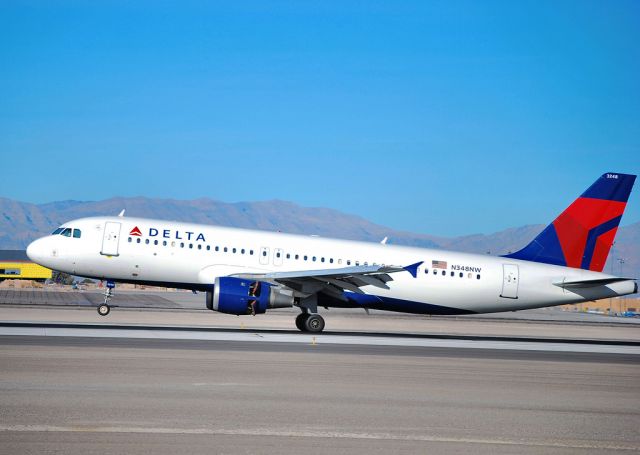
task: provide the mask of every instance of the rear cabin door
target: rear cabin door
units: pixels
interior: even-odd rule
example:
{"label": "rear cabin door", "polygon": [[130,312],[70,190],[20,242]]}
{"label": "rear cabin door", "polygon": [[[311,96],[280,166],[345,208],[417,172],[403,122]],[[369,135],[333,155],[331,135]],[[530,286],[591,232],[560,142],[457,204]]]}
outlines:
{"label": "rear cabin door", "polygon": [[501,297],[505,298],[518,299],[519,274],[519,270],[517,265],[513,264],[503,264],[503,283],[502,288]]}
{"label": "rear cabin door", "polygon": [[106,222],[105,225],[101,254],[111,256],[117,256],[119,255],[118,251],[120,234],[121,223],[117,222]]}

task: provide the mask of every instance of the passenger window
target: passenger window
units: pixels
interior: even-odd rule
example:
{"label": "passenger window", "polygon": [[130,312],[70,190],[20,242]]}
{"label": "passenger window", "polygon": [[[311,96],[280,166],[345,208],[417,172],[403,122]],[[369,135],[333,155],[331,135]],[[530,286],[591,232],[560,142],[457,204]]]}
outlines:
{"label": "passenger window", "polygon": [[314,255],[312,258],[312,261],[316,262],[314,261],[316,261],[316,257]]}
{"label": "passenger window", "polygon": [[154,240],[154,245],[156,245],[157,246],[159,242],[157,241],[159,240]]}
{"label": "passenger window", "polygon": [[225,253],[228,252],[228,248],[226,247],[225,246],[223,250]]}
{"label": "passenger window", "polygon": [[297,253],[295,256],[296,261],[297,260],[299,259],[299,255]]}
{"label": "passenger window", "polygon": [[189,245],[190,250],[191,249],[193,248],[193,244],[191,242]]}
{"label": "passenger window", "polygon": [[433,274],[436,275],[437,274],[437,270],[435,269],[433,269]]}
{"label": "passenger window", "polygon": [[290,259],[290,255],[288,252],[286,255],[286,259]]}
{"label": "passenger window", "polygon": [[185,245],[184,242],[181,242],[180,245],[181,248],[184,248]]}
{"label": "passenger window", "polygon": [[74,229],[73,232],[73,237],[76,238],[81,238],[81,230],[79,229]]}
{"label": "passenger window", "polygon": [[207,245],[206,248],[207,251],[210,251],[211,248],[210,245]]}
{"label": "passenger window", "polygon": [[252,250],[251,249],[249,254],[252,255],[254,254],[254,251]]}
{"label": "passenger window", "polygon": [[459,277],[462,278],[463,278],[464,274],[461,272],[460,271]]}
{"label": "passenger window", "polygon": [[445,276],[446,275],[446,271],[444,270],[442,270],[442,275]]}
{"label": "passenger window", "polygon": [[245,254],[245,249],[241,249],[241,254]]}
{"label": "passenger window", "polygon": [[235,254],[237,250],[236,250],[235,246],[233,249],[232,247],[232,253],[234,253]]}
{"label": "passenger window", "polygon": [[455,276],[455,272],[451,271],[450,276],[451,274],[451,277]]}
{"label": "passenger window", "polygon": [[303,261],[307,261],[308,257],[306,254],[303,259],[305,260]]}
{"label": "passenger window", "polygon": [[426,275],[427,273],[428,275],[429,271],[426,267],[424,271]]}
{"label": "passenger window", "polygon": [[277,252],[276,255],[277,258],[280,258],[281,257],[281,253],[279,252]]}
{"label": "passenger window", "polygon": [[267,256],[267,254],[266,250],[262,252],[262,256],[265,257]]}
{"label": "passenger window", "polygon": [[129,244],[130,243],[132,243],[132,239],[130,236],[128,239]]}
{"label": "passenger window", "polygon": [[200,250],[202,249],[202,245],[200,244],[199,243],[197,247],[199,251]]}
{"label": "passenger window", "polygon": [[334,262],[333,258],[330,258],[329,262],[332,263]]}
{"label": "passenger window", "polygon": [[323,256],[321,259],[321,262],[325,262],[325,258]]}
{"label": "passenger window", "polygon": [[136,243],[140,244],[141,243],[141,239],[139,238],[137,238],[136,241]]}
{"label": "passenger window", "polygon": [[347,260],[347,265],[351,265],[351,260]]}
{"label": "passenger window", "polygon": [[146,243],[147,245],[150,243],[149,239],[146,239],[145,241],[145,245]]}
{"label": "passenger window", "polygon": [[341,264],[342,263],[342,259],[338,259],[338,264]]}
{"label": "passenger window", "polygon": [[480,280],[480,274],[478,274],[477,277],[478,280]]}
{"label": "passenger window", "polygon": [[219,246],[216,246],[215,249],[216,252],[220,251],[219,250]]}
{"label": "passenger window", "polygon": [[163,246],[167,246],[167,242],[165,239],[163,242]]}

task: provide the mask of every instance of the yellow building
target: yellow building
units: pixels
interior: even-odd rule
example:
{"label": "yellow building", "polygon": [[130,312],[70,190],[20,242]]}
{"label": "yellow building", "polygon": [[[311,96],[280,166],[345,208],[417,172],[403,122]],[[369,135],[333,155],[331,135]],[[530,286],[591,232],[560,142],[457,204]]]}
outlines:
{"label": "yellow building", "polygon": [[30,261],[24,250],[0,250],[0,281],[7,279],[25,279],[45,282],[44,281],[52,278],[52,270],[41,266]]}

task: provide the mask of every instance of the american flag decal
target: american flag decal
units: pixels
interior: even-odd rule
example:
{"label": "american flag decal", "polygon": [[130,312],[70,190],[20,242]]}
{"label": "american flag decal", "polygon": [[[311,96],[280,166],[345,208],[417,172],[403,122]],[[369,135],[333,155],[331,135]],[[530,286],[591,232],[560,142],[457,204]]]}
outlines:
{"label": "american flag decal", "polygon": [[445,269],[447,268],[447,262],[445,261],[433,260],[432,263],[432,268]]}

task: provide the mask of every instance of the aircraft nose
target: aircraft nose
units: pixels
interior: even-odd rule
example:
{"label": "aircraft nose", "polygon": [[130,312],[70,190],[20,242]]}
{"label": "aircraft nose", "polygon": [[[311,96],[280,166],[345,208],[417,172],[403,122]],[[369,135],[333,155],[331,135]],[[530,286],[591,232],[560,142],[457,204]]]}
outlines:
{"label": "aircraft nose", "polygon": [[45,250],[44,239],[40,238],[32,242],[27,246],[26,253],[30,260],[36,263],[41,264],[45,256]]}

